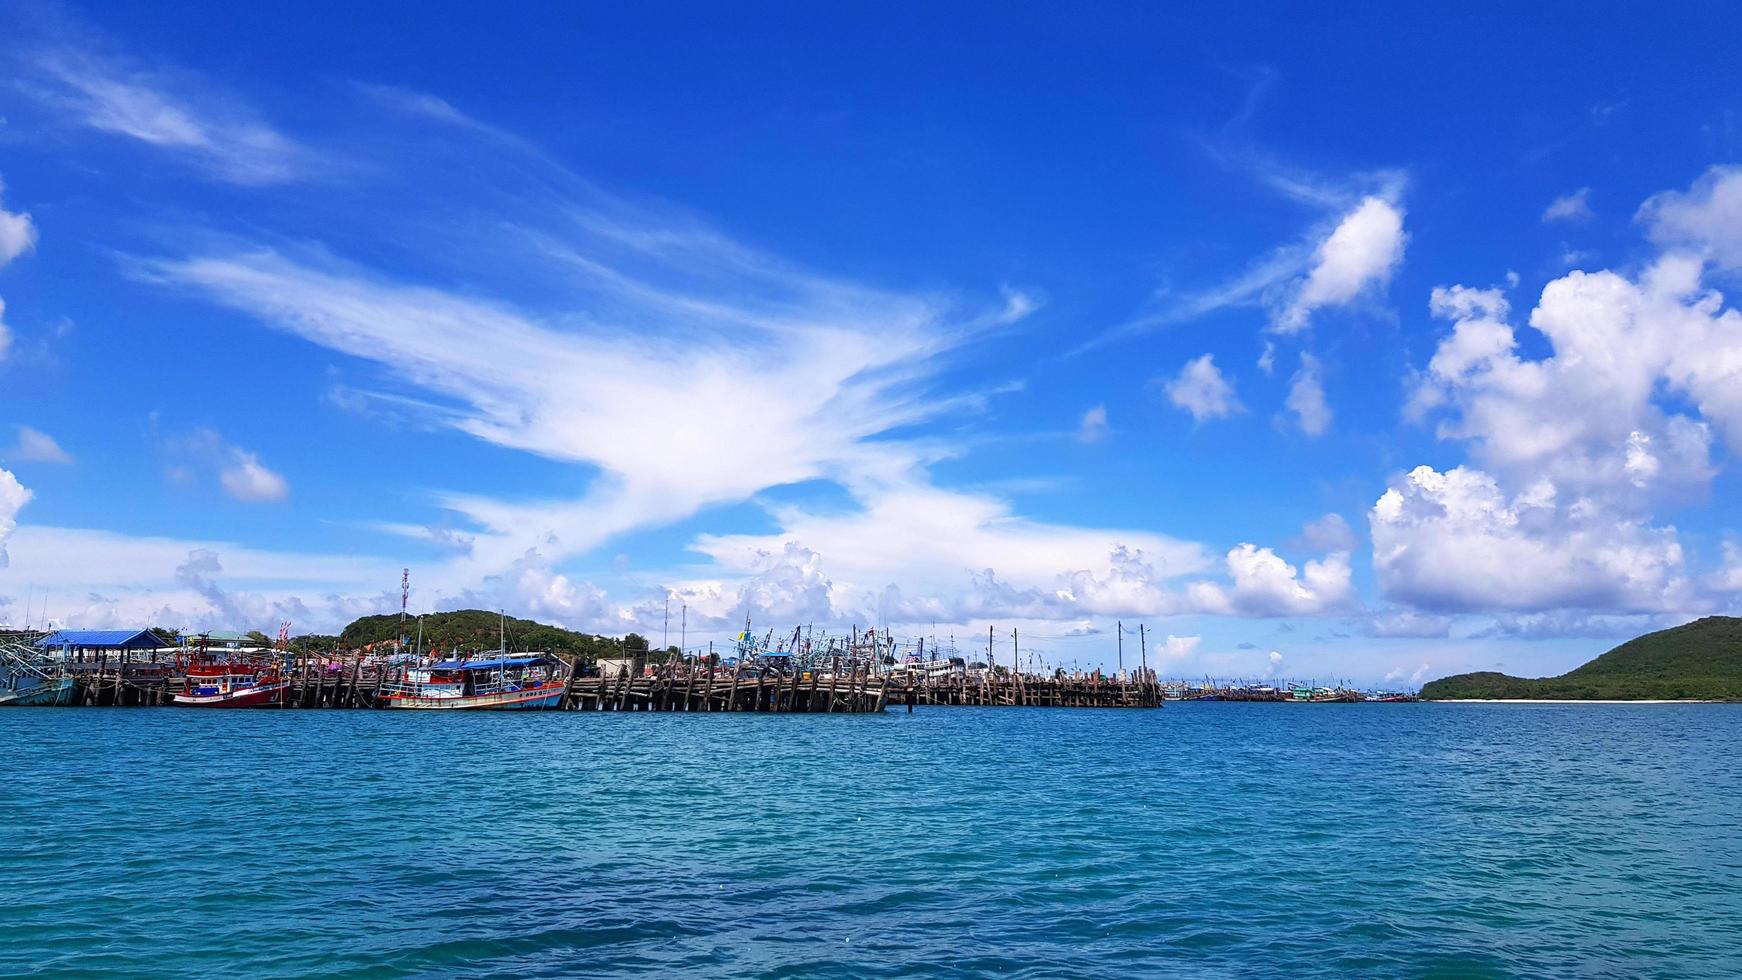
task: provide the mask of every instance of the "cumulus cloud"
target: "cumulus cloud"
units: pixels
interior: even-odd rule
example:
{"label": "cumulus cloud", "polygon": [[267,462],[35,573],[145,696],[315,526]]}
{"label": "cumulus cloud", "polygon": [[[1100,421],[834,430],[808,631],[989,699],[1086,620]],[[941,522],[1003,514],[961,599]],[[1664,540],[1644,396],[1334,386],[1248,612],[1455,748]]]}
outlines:
{"label": "cumulus cloud", "polygon": [[[1304,330],[1316,310],[1344,305],[1383,287],[1401,263],[1408,238],[1400,203],[1407,175],[1393,171],[1356,174],[1342,180],[1330,180],[1281,168],[1265,160],[1252,168],[1264,184],[1296,201],[1324,211],[1327,217],[1300,240],[1279,245],[1224,282],[1198,291],[1157,290],[1155,307],[1113,328],[1079,348],[1079,352],[1110,341],[1231,308],[1256,307],[1268,310],[1271,332],[1288,335]],[[1267,364],[1273,356],[1268,350],[1260,364]]]}
{"label": "cumulus cloud", "polygon": [[1710,577],[1708,585],[1711,591],[1720,598],[1723,605],[1729,608],[1742,610],[1742,543],[1733,537],[1724,541],[1722,545],[1722,561],[1719,567]]}
{"label": "cumulus cloud", "polygon": [[0,468],[0,568],[9,567],[10,561],[7,545],[16,530],[18,513],[32,499],[32,493],[20,483],[10,471]]}
{"label": "cumulus cloud", "polygon": [[1166,383],[1165,388],[1169,400],[1175,405],[1191,414],[1196,422],[1234,415],[1244,410],[1236,396],[1232,385],[1215,365],[1211,354],[1205,354],[1186,364],[1175,378]]}
{"label": "cumulus cloud", "polygon": [[1346,520],[1339,513],[1328,513],[1304,525],[1299,540],[1300,546],[1313,552],[1346,552],[1353,551],[1357,543],[1356,535]]}
{"label": "cumulus cloud", "polygon": [[1724,573],[1690,571],[1676,527],[1653,525],[1651,511],[1661,504],[1700,499],[1715,476],[1714,439],[1742,450],[1742,315],[1702,281],[1707,269],[1737,265],[1742,169],[1714,167],[1686,190],[1661,193],[1642,206],[1638,217],[1664,251],[1637,272],[1573,272],[1547,283],[1528,317],[1530,343],[1520,338],[1501,290],[1453,286],[1434,289],[1429,309],[1453,324],[1414,387],[1407,414],[1437,419],[1439,437],[1469,442],[1475,463],[1442,472],[1422,465],[1392,484],[1370,512],[1377,579],[1386,595],[1432,612],[1501,611],[1512,617],[1507,635],[1568,635],[1713,610],[1733,601]]}
{"label": "cumulus cloud", "polygon": [[1278,651],[1273,650],[1267,655],[1265,675],[1266,678],[1273,678],[1279,675],[1284,663],[1284,656]]}
{"label": "cumulus cloud", "polygon": [[1732,269],[1742,268],[1742,166],[1718,166],[1710,169],[1686,191],[1666,191],[1647,200],[1638,211],[1638,220],[1645,224],[1653,241],[1670,248],[1693,248],[1720,266]]}
{"label": "cumulus cloud", "polygon": [[1195,582],[1189,590],[1196,606],[1206,612],[1260,616],[1318,615],[1352,605],[1351,569],[1348,552],[1335,552],[1317,560],[1308,561],[1299,569],[1268,548],[1244,542],[1226,554],[1226,566],[1232,583],[1226,586],[1208,581]]}
{"label": "cumulus cloud", "polygon": [[1594,216],[1589,204],[1590,188],[1584,187],[1556,198],[1547,207],[1541,216],[1544,223],[1560,221],[1584,221]]}
{"label": "cumulus cloud", "polygon": [[72,458],[58,443],[53,437],[30,426],[19,426],[17,444],[7,455],[15,461],[60,464],[72,463]]}
{"label": "cumulus cloud", "polygon": [[1384,682],[1389,683],[1397,683],[1405,680],[1418,685],[1427,678],[1432,668],[1427,662],[1420,662],[1413,670],[1406,666],[1396,666],[1384,675]]}
{"label": "cumulus cloud", "polygon": [[289,493],[288,481],[281,475],[263,464],[256,453],[226,442],[218,431],[208,426],[164,438],[160,446],[170,461],[165,473],[173,482],[190,483],[200,479],[214,479],[225,492],[235,499],[246,502],[277,502],[286,499]]}
{"label": "cumulus cloud", "polygon": [[1329,428],[1333,414],[1326,400],[1325,392],[1320,377],[1320,367],[1318,359],[1309,354],[1302,354],[1300,365],[1292,379],[1285,403],[1303,432],[1310,436],[1320,436]]}
{"label": "cumulus cloud", "polygon": [[233,542],[130,535],[104,531],[27,524],[17,528],[7,545],[11,556],[10,581],[30,584],[54,616],[69,626],[89,628],[135,626],[152,623],[196,629],[259,629],[270,634],[280,621],[289,619],[304,631],[331,632],[360,615],[397,611],[400,562],[341,554],[301,553],[250,548]]}
{"label": "cumulus cloud", "polygon": [[256,454],[234,447],[231,451],[231,462],[219,472],[220,483],[229,495],[244,502],[276,502],[287,499],[290,487],[284,477],[261,463]]}
{"label": "cumulus cloud", "polygon": [[1168,634],[1158,650],[1164,658],[1170,660],[1179,660],[1188,657],[1201,645],[1202,637],[1197,635],[1185,636],[1177,636]]}
{"label": "cumulus cloud", "polygon": [[1085,411],[1080,418],[1076,437],[1080,442],[1093,443],[1103,440],[1108,432],[1108,414],[1105,405],[1098,405]]}
{"label": "cumulus cloud", "polygon": [[1394,483],[1376,502],[1369,515],[1379,589],[1389,598],[1435,612],[1499,610],[1524,611],[1570,608],[1641,612],[1686,609],[1697,600],[1683,569],[1684,555],[1675,530],[1616,515],[1586,497],[1562,501],[1555,485],[1545,477],[1509,498],[1492,475],[1465,466],[1442,472],[1421,465]]}
{"label": "cumulus cloud", "polygon": [[37,241],[37,231],[29,213],[7,211],[4,206],[5,185],[0,181],[0,268],[34,248]]}
{"label": "cumulus cloud", "polygon": [[[1698,288],[1699,260],[1671,254],[1656,261],[1637,282],[1613,272],[1573,272],[1548,284],[1528,322],[1547,340],[1551,355],[1534,359],[1521,356],[1505,298],[1497,291],[1455,286],[1434,289],[1430,305],[1435,315],[1454,321],[1453,333],[1441,342],[1412,398],[1411,413],[1423,417],[1445,407],[1451,413],[1437,426],[1440,437],[1471,441],[1482,462],[1521,483],[1543,474],[1564,489],[1610,497],[1678,495],[1704,486],[1713,476],[1710,426],[1715,423],[1735,447],[1742,447],[1742,314],[1723,308],[1721,296]],[[1696,416],[1665,406],[1659,396],[1667,390],[1699,410]]]}
{"label": "cumulus cloud", "polygon": [[1318,246],[1311,269],[1293,297],[1272,325],[1278,333],[1293,333],[1305,329],[1314,310],[1348,303],[1370,289],[1384,286],[1402,261],[1408,236],[1404,230],[1404,213],[1399,206],[1379,196],[1369,196],[1343,217],[1332,232]]}

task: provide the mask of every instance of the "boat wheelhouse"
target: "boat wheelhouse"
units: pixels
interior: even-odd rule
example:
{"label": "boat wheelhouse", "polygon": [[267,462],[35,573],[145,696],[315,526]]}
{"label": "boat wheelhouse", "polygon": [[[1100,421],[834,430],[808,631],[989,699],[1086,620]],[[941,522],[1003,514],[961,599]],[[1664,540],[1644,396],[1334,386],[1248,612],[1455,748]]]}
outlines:
{"label": "boat wheelhouse", "polygon": [[517,657],[495,656],[482,659],[442,661],[423,667],[410,667],[405,670],[401,680],[384,687],[382,697],[386,707],[412,709],[535,709],[559,707],[566,687],[567,673],[561,661],[543,654]]}
{"label": "boat wheelhouse", "polygon": [[271,706],[285,703],[289,695],[290,681],[277,666],[264,660],[210,659],[202,652],[187,668],[183,690],[174,696],[173,703],[184,706],[237,708]]}
{"label": "boat wheelhouse", "polygon": [[8,642],[0,646],[0,706],[58,706],[72,703],[75,693],[75,679],[57,666],[45,654],[26,643]]}

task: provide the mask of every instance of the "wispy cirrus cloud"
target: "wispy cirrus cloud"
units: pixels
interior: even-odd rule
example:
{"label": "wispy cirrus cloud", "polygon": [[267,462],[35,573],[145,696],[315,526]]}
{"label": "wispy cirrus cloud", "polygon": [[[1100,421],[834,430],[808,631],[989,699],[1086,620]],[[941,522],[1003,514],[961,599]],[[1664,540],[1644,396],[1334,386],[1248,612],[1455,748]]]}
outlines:
{"label": "wispy cirrus cloud", "polygon": [[1265,310],[1270,332],[1281,334],[1300,333],[1317,310],[1349,304],[1383,287],[1401,262],[1407,242],[1402,201],[1408,178],[1401,171],[1381,170],[1334,180],[1285,166],[1252,151],[1233,153],[1206,145],[1212,156],[1281,196],[1319,212],[1320,218],[1299,240],[1281,243],[1224,281],[1195,290],[1163,289],[1156,294],[1148,309],[1102,333],[1075,350],[1076,354],[1116,340],[1191,321],[1228,308]]}
{"label": "wispy cirrus cloud", "polygon": [[61,124],[79,126],[134,140],[181,159],[221,181],[250,186],[281,184],[307,176],[317,159],[310,150],[263,119],[259,112],[212,80],[165,66],[152,65],[110,50],[103,42],[84,37],[74,42],[59,37],[18,56],[16,86]]}
{"label": "wispy cirrus cloud", "polygon": [[6,455],[8,459],[21,462],[32,462],[56,464],[70,464],[74,458],[64,450],[52,436],[33,427],[20,425],[18,429],[17,444]]}

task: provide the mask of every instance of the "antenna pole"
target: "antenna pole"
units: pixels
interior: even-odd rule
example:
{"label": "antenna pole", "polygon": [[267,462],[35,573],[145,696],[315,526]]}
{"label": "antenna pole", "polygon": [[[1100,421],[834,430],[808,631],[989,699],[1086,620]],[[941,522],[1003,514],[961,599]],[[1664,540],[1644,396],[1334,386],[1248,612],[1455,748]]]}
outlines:
{"label": "antenna pole", "polygon": [[398,631],[396,637],[396,651],[402,652],[409,597],[409,568],[402,568],[402,605]]}
{"label": "antenna pole", "polygon": [[1142,657],[1142,663],[1144,672],[1147,677],[1146,640],[1145,625],[1140,624],[1140,645]]}

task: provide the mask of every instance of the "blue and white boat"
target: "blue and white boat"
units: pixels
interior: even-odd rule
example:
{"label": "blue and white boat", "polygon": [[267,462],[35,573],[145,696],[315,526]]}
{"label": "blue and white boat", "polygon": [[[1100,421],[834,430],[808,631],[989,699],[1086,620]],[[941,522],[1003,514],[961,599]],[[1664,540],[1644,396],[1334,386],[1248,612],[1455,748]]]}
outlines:
{"label": "blue and white boat", "polygon": [[0,707],[19,706],[57,706],[71,704],[75,698],[76,686],[74,678],[60,669],[48,656],[25,643],[8,642],[0,645]]}
{"label": "blue and white boat", "polygon": [[406,668],[401,680],[384,688],[382,697],[386,707],[410,709],[546,709],[559,707],[566,687],[567,673],[561,661],[541,655],[515,657],[495,656],[483,659],[442,661],[423,667]]}

